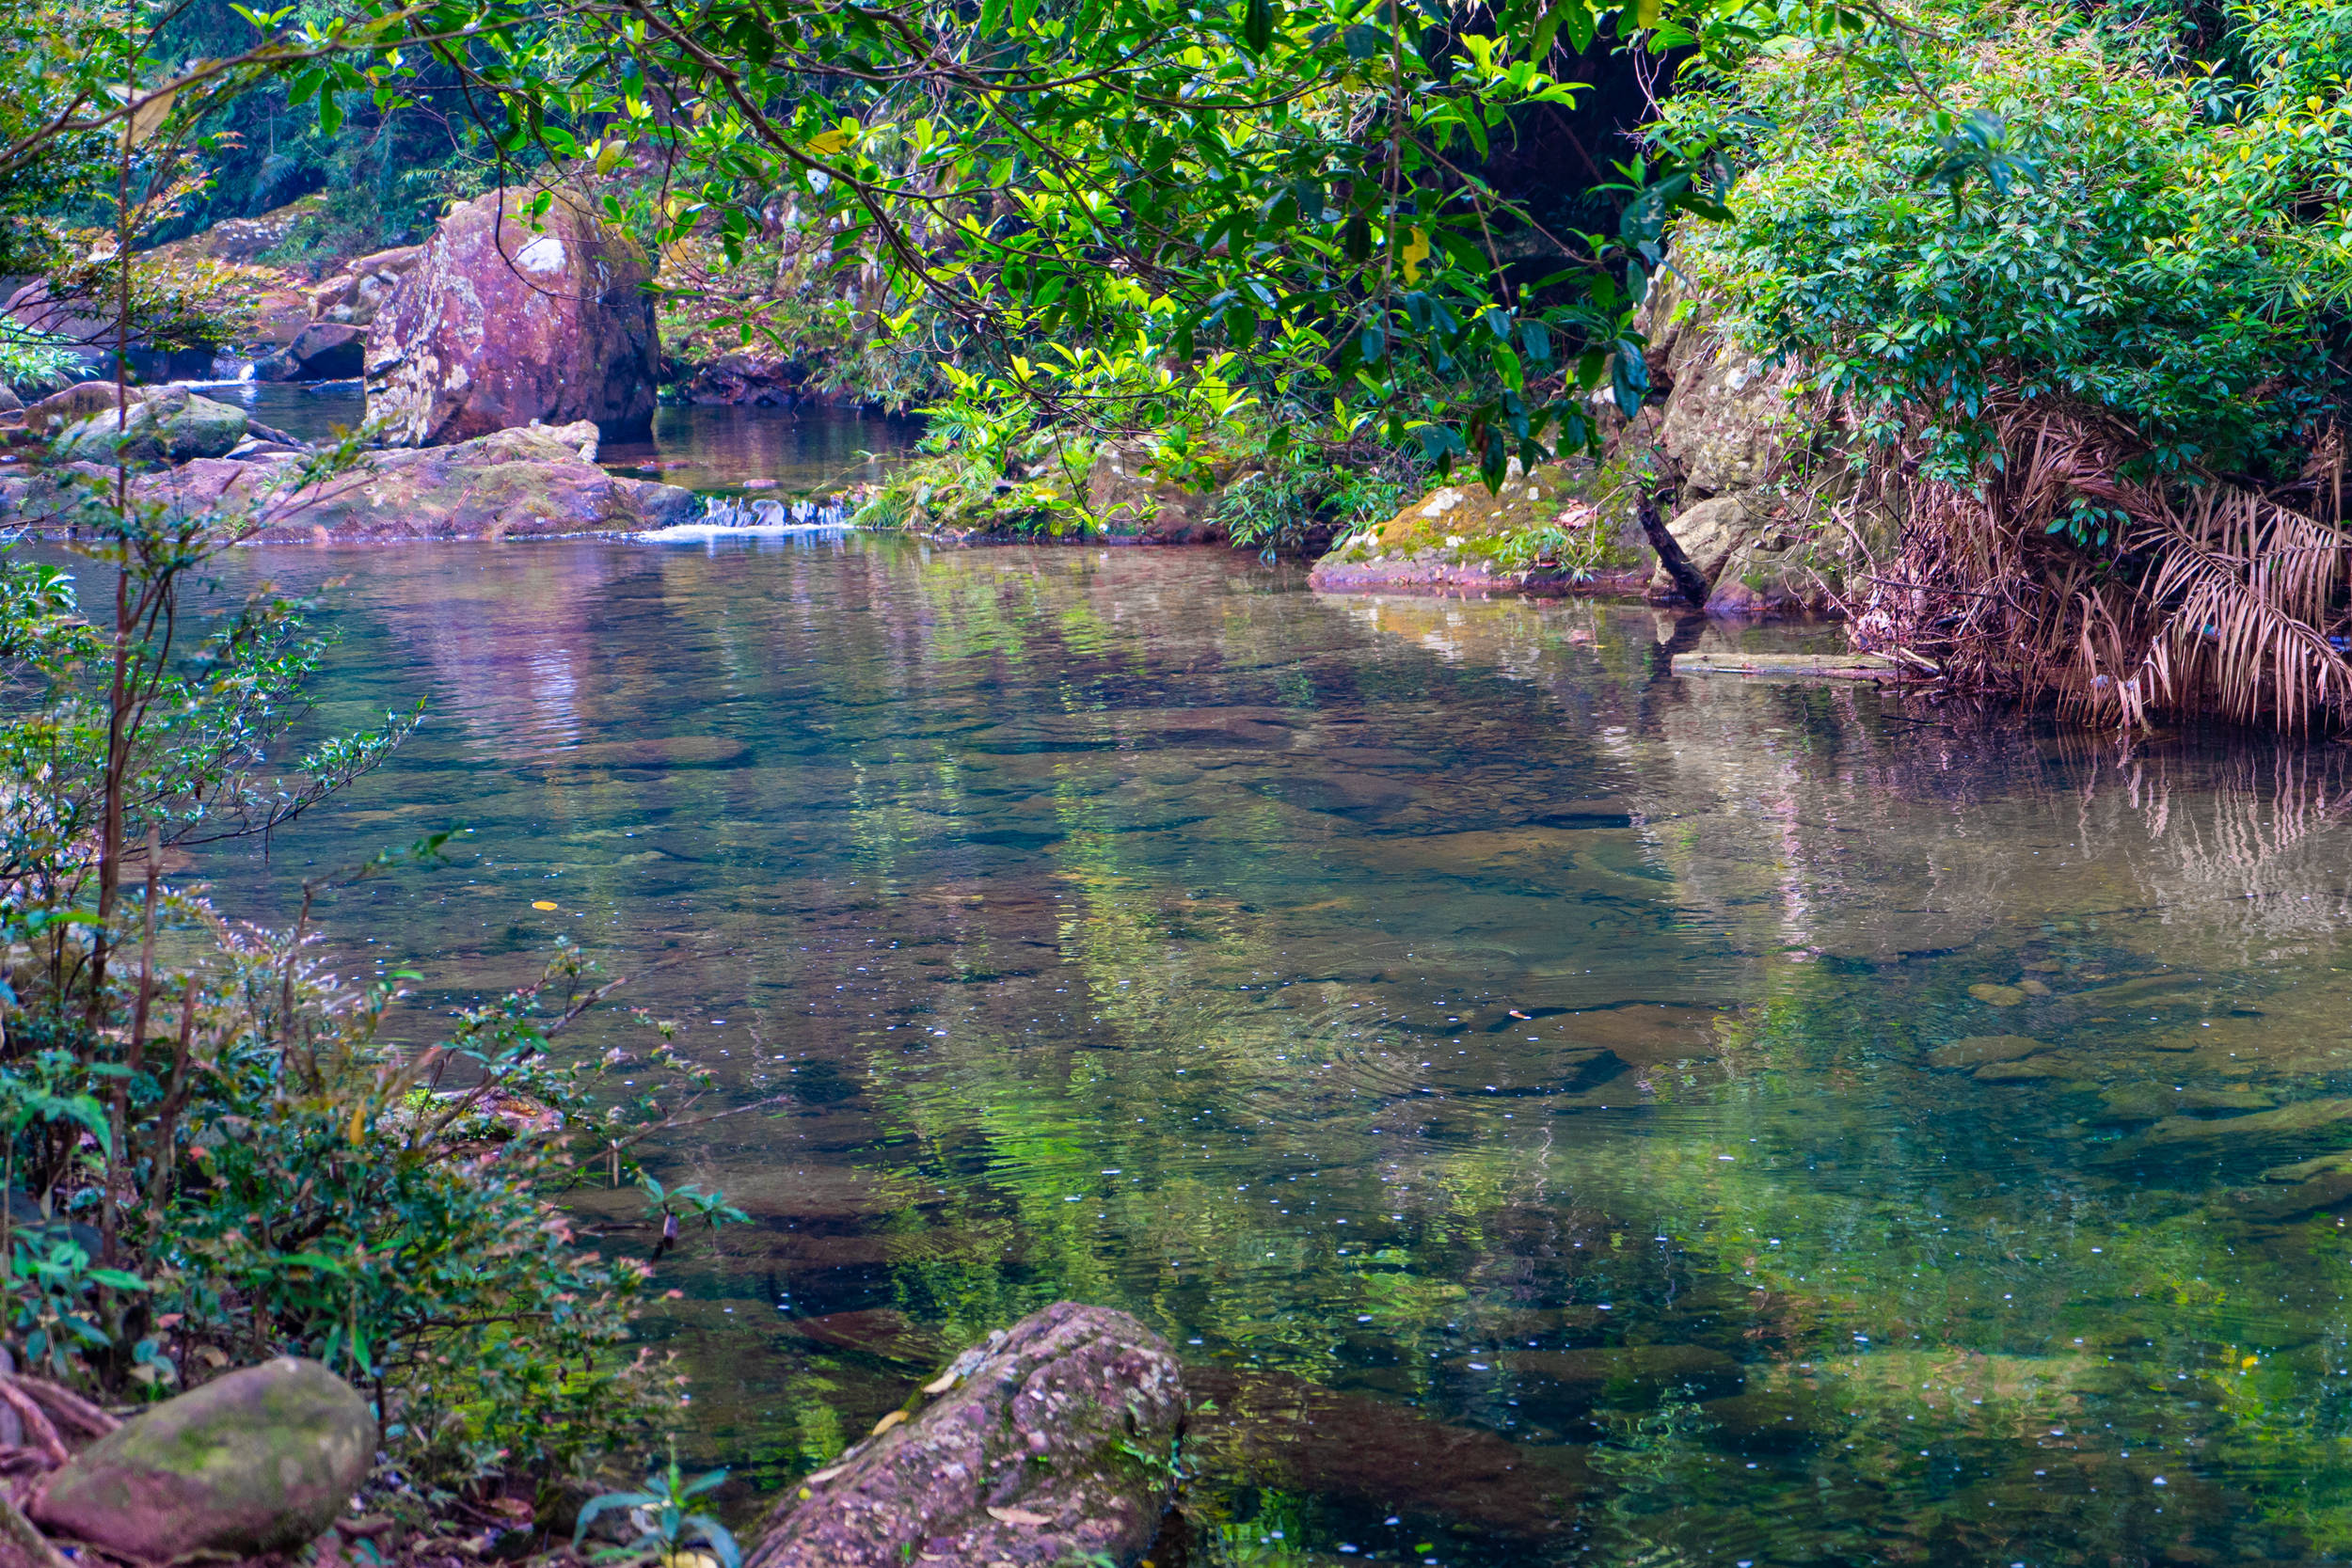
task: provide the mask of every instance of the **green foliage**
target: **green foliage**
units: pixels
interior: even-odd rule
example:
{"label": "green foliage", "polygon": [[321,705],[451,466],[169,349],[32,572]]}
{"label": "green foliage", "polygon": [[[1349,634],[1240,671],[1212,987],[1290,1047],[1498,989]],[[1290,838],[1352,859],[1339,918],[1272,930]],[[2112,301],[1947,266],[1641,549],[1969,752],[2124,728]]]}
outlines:
{"label": "green foliage", "polygon": [[1264,469],[1242,476],[1224,491],[1211,509],[1210,517],[1224,526],[1234,546],[1258,549],[1263,559],[1308,550],[1356,529],[1378,523],[1393,514],[1420,490],[1421,474],[1411,459],[1367,444],[1332,450],[1287,451],[1272,456]]}
{"label": "green foliage", "polygon": [[[105,1394],[160,1393],[228,1366],[291,1352],[317,1357],[374,1395],[399,1475],[427,1492],[513,1471],[552,1487],[586,1483],[612,1451],[643,1446],[675,1404],[664,1364],[627,1343],[652,1264],[583,1250],[552,1200],[581,1180],[636,1175],[632,1150],[696,1103],[710,1076],[676,1056],[666,1028],[651,1053],[558,1062],[549,1042],[612,989],[564,943],[538,982],[458,1014],[440,1040],[419,1051],[378,1038],[408,972],[365,986],[341,979],[317,948],[312,910],[339,889],[437,860],[448,832],[304,885],[300,914],[282,931],[234,924],[162,876],[168,849],[288,827],[399,744],[415,716],[317,742],[282,775],[266,768],[304,714],[301,689],[324,647],[301,605],[264,591],[200,626],[185,611],[212,558],[268,519],[269,496],[256,513],[175,515],[84,485],[65,503],[112,609],[93,626],[66,572],[0,552],[0,784],[11,804],[0,828],[0,1160],[12,1198],[0,1223],[0,1294],[25,1358]],[[715,1195],[647,1181],[660,1211],[709,1227],[742,1216]],[[352,461],[346,449],[310,464],[296,486]]]}
{"label": "green foliage", "polygon": [[50,389],[67,383],[80,368],[81,360],[69,344],[51,335],[31,331],[8,319],[0,319],[0,385],[24,392]]}
{"label": "green foliage", "polygon": [[[2329,298],[2346,278],[2343,199],[2352,186],[2342,92],[2304,92],[2341,62],[2279,37],[2342,38],[2341,8],[2263,5],[2237,13],[2257,70],[2220,119],[2209,76],[2156,75],[2116,55],[2110,37],[2053,8],[1988,8],[1941,0],[1910,9],[1904,22],[1835,39],[1769,38],[1686,71],[1659,137],[1689,158],[1726,157],[1743,170],[1727,222],[1684,225],[1678,257],[1728,299],[1738,331],[1763,353],[1798,361],[1879,437],[1917,430],[1923,473],[1971,487],[1996,455],[1991,414],[2007,398],[2114,416],[2138,436],[2137,472],[2292,476],[2344,381],[2328,350]],[[2070,526],[2095,544],[2105,526],[2088,514]]]}
{"label": "green foliage", "polygon": [[668,1562],[686,1547],[698,1544],[707,1547],[725,1568],[740,1568],[740,1550],[730,1532],[711,1515],[695,1510],[695,1499],[724,1482],[728,1472],[720,1469],[688,1481],[679,1467],[674,1447],[666,1468],[646,1478],[642,1491],[604,1494],[594,1498],[581,1509],[574,1537],[575,1549],[583,1542],[587,1529],[598,1515],[612,1510],[644,1510],[648,1521],[634,1543],[619,1549],[596,1554],[591,1560],[601,1561],[630,1558],[653,1551]]}

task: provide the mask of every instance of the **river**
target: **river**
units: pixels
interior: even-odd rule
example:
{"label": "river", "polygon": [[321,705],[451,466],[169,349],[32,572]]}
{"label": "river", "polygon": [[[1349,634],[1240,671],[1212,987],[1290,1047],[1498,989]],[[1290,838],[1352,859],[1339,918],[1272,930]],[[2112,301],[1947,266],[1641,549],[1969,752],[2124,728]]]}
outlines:
{"label": "river", "polygon": [[[340,895],[323,916],[348,954],[413,960],[432,1011],[530,976],[557,932],[581,941],[744,1101],[791,1097],[660,1151],[661,1175],[723,1189],[752,1221],[690,1246],[647,1332],[695,1372],[691,1453],[735,1468],[733,1510],[828,1462],[963,1343],[1059,1296],[1125,1307],[1168,1336],[1218,1411],[1200,1423],[1188,1508],[1216,1562],[1680,1565],[2335,1561],[2352,1550],[2352,1327],[2336,1152],[2352,1144],[2345,747],[2171,735],[2133,741],[1860,689],[1671,675],[1674,646],[1806,646],[1820,630],[1727,632],[1623,606],[1319,597],[1295,570],[1210,550],[935,549],[897,538],[823,535],[684,549],[580,543],[256,552],[253,565],[297,586],[342,578],[322,718],[346,724],[424,696],[429,722],[389,766],[275,847],[277,878],[464,824],[457,863]],[[232,909],[277,909],[255,862],[206,863]],[[588,1218],[626,1221],[630,1195],[591,1194]]]}

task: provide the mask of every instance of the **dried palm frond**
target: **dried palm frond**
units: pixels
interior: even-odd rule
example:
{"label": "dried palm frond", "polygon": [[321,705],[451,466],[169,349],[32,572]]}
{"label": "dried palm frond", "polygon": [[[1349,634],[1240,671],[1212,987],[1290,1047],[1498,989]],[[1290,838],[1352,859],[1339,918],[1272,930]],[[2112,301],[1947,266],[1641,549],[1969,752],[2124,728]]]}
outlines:
{"label": "dried palm frond", "polygon": [[[2340,515],[2344,435],[2334,425],[2315,434],[2304,470],[2284,497],[2213,480],[2194,483],[2127,478],[2145,443],[2120,420],[2020,398],[1992,409],[2001,461],[1979,491],[1917,478],[1900,462],[1878,469],[1879,499],[1904,517],[1899,558],[1850,604],[1858,646],[1904,648],[1933,657],[1955,683],[2052,702],[2065,716],[2137,728],[2157,714],[2214,716],[2296,731],[2352,716],[2352,666],[2329,637],[2345,627],[2349,537],[2312,512]],[[2117,555],[2094,555],[2058,535],[2072,509],[2087,505],[2122,520]]]}

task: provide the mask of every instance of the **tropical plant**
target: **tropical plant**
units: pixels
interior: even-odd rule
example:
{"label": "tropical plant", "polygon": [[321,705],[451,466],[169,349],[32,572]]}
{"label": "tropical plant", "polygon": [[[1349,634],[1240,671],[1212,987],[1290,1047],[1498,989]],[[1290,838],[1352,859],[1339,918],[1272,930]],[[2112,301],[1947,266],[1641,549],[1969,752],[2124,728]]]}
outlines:
{"label": "tropical plant", "polygon": [[2313,91],[2340,54],[2341,7],[2244,6],[2222,54],[2243,62],[2234,81],[2217,64],[2163,75],[2061,9],[1931,0],[1853,34],[1757,40],[1689,67],[1657,135],[1684,158],[1725,161],[1741,171],[1730,215],[1680,229],[1677,262],[1713,290],[1735,334],[1768,358],[1798,367],[1824,423],[1843,427],[1860,484],[1845,500],[1902,518],[1900,554],[1872,566],[1854,606],[1860,641],[1931,656],[1957,681],[2052,697],[2076,716],[2136,725],[2155,712],[2207,713],[2296,727],[2352,705],[2352,667],[2343,658],[2342,405],[2351,385],[2335,322],[2352,260],[2344,240],[2352,156],[2341,90]]}
{"label": "tropical plant", "polygon": [[590,1500],[580,1511],[574,1536],[575,1549],[583,1543],[590,1527],[600,1514],[614,1510],[642,1511],[644,1522],[633,1543],[596,1554],[590,1560],[610,1561],[655,1553],[665,1563],[675,1563],[687,1547],[701,1544],[726,1568],[740,1568],[740,1550],[730,1532],[712,1515],[696,1510],[696,1499],[725,1482],[728,1472],[723,1468],[688,1481],[679,1465],[673,1444],[667,1466],[647,1477],[641,1491],[604,1494]]}

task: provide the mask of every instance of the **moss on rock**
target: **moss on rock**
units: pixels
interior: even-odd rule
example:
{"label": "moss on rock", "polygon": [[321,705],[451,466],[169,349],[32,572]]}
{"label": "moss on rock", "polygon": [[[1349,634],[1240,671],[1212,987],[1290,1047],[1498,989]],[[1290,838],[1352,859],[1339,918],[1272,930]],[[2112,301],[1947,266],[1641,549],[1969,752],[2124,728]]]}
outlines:
{"label": "moss on rock", "polygon": [[1546,464],[1525,472],[1514,462],[1499,490],[1490,492],[1475,480],[1440,486],[1375,526],[1340,539],[1313,570],[1314,586],[1336,590],[1458,588],[1544,593],[1622,593],[1635,591],[1648,575],[1649,552],[1628,532],[1611,471],[1581,461]]}

